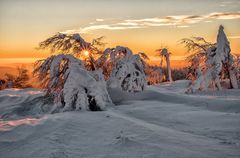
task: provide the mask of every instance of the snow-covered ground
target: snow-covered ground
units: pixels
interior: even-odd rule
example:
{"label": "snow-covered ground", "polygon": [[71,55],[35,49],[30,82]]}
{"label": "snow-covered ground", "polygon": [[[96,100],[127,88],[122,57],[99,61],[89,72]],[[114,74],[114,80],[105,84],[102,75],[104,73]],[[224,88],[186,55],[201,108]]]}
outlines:
{"label": "snow-covered ground", "polygon": [[147,158],[167,158],[171,157],[184,158],[188,157],[201,158],[219,158],[240,157],[240,90],[227,90],[220,92],[212,92],[189,95],[183,94],[188,81],[178,81],[172,84],[167,83],[156,86],[149,86],[146,91],[136,94],[129,94],[110,89],[110,94],[116,106],[112,107],[108,107],[106,111],[98,112],[81,111],[67,112],[55,114],[46,114],[48,107],[42,97],[45,94],[39,90],[29,89],[20,90],[16,89],[11,89],[0,91],[0,157],[9,158],[55,157],[60,158],[70,157],[74,158],[78,157],[83,158]]}

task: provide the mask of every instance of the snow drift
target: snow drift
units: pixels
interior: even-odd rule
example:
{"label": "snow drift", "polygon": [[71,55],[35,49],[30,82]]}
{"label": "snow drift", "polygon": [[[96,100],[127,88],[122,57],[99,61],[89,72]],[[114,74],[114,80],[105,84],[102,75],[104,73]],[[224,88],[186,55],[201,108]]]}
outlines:
{"label": "snow drift", "polygon": [[50,111],[53,104],[44,101],[38,97],[44,97],[45,92],[33,89],[7,89],[0,92],[0,153],[4,158],[23,157],[50,157],[82,157],[86,158],[99,157],[113,157],[117,158],[126,157],[136,158],[144,156],[149,158],[162,157],[162,158],[175,157],[186,158],[184,157],[209,158],[215,157],[222,158],[239,158],[239,147],[240,141],[239,137],[240,125],[239,127],[240,109],[239,89],[234,89],[223,91],[215,91],[202,94],[186,95],[184,92],[190,81],[178,81],[171,83],[166,83],[159,85],[146,87],[145,91],[138,93],[130,93],[115,89],[115,92],[109,91],[111,98],[118,106],[108,108],[107,110],[95,113],[86,111],[58,113],[49,115],[43,110]]}

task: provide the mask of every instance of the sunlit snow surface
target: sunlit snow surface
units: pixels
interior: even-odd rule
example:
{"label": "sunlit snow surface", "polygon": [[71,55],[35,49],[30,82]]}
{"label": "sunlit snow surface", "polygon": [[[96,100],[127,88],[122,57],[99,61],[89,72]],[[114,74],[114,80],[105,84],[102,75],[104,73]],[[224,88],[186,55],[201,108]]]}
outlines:
{"label": "sunlit snow surface", "polygon": [[41,121],[45,119],[45,117],[41,117],[43,118],[27,118],[15,120],[11,120],[7,121],[0,120],[0,132],[3,131],[8,131],[14,128],[15,127],[22,125],[36,125],[40,123]]}
{"label": "sunlit snow surface", "polygon": [[201,93],[190,95],[183,94],[189,81],[178,81],[172,84],[166,83],[160,85],[148,87],[143,93],[135,94],[124,93],[120,91],[112,89],[108,91],[116,104],[116,107],[108,107],[106,111],[98,112],[85,112],[79,111],[54,114],[48,114],[49,106],[43,100],[44,92],[33,89],[8,89],[0,92],[0,157],[9,158],[17,158],[22,157],[26,158],[39,157],[49,158],[55,157],[66,158],[64,157],[99,158],[164,158],[174,157],[181,158],[191,157],[198,158],[219,158],[240,157],[240,90],[226,90],[219,92],[213,92]]}

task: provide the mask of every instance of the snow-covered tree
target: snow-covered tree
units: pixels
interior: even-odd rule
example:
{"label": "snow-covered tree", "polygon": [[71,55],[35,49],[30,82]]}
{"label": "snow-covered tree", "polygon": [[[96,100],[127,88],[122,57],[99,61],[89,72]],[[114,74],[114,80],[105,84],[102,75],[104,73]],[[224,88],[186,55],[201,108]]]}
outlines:
{"label": "snow-covered tree", "polygon": [[194,80],[195,80],[202,74],[201,70],[201,66],[200,61],[201,63],[200,59],[201,60],[199,56],[195,56],[195,58],[194,56],[192,60],[191,58],[190,66],[187,67],[188,71],[187,75],[187,79]]}
{"label": "snow-covered tree", "polygon": [[219,28],[216,46],[212,46],[207,49],[205,53],[206,53],[207,63],[206,61],[207,66],[207,70],[199,75],[196,81],[193,82],[193,83],[187,91],[189,93],[195,92],[196,91],[200,89],[202,90],[206,90],[209,86],[212,83],[215,88],[215,84],[220,91],[222,88],[220,82],[220,74],[224,67],[226,67],[229,77],[232,88],[238,88],[236,76],[236,72],[235,68],[233,64],[233,60],[230,47],[229,42],[223,30],[224,29],[222,25]]}
{"label": "snow-covered tree", "polygon": [[162,68],[163,58],[164,57],[166,61],[167,70],[168,78],[169,83],[170,82],[174,81],[172,79],[171,69],[170,62],[170,53],[169,53],[167,48],[162,48],[164,49],[158,49],[156,50],[158,54],[158,56],[160,56],[162,58],[160,64],[160,65]]}
{"label": "snow-covered tree", "polygon": [[100,70],[96,71],[87,71],[84,67],[82,61],[72,56],[72,55],[61,54],[59,55],[54,55],[44,60],[37,62],[35,68],[34,72],[45,85],[47,89],[47,95],[53,98],[55,105],[52,110],[52,112],[64,111],[75,110],[90,110],[94,111],[99,110],[104,110],[106,106],[112,103],[106,88],[106,83]]}
{"label": "snow-covered tree", "polygon": [[233,55],[231,53],[230,44],[223,30],[224,30],[224,27],[221,25],[219,28],[217,39],[216,54],[220,54],[220,56],[219,56],[222,62],[223,66],[227,69],[231,85],[232,88],[237,89],[238,87],[236,76],[236,72],[237,72],[235,67],[234,66]]}
{"label": "snow-covered tree", "polygon": [[108,81],[109,88],[110,87],[117,87],[123,90],[123,91],[132,92],[138,92],[143,90],[146,84],[146,79],[144,71],[144,65],[141,57],[137,54],[133,54],[131,50],[126,47],[118,46],[115,48],[109,48],[104,51],[103,56],[100,57],[98,61],[98,65],[103,65],[107,63],[111,63],[112,69],[110,77]]}
{"label": "snow-covered tree", "polygon": [[[123,59],[124,58],[129,58],[127,57],[133,55],[133,54],[130,49],[125,47],[119,46],[115,47],[117,48],[109,48],[105,49],[102,54],[96,61],[96,67],[99,68],[103,69],[103,74],[104,72],[105,78],[106,80],[110,78],[112,72],[114,65],[115,67],[118,61]],[[139,55],[141,62],[143,64],[144,70],[148,65],[146,61],[147,60],[149,60],[149,57],[143,52],[138,52],[140,53],[136,53]],[[130,55],[127,51],[126,50],[130,51]]]}
{"label": "snow-covered tree", "polygon": [[238,85],[240,85],[240,55],[235,55],[234,62],[234,67],[236,68],[237,74],[236,76],[238,81]]}
{"label": "snow-covered tree", "polygon": [[215,44],[207,41],[202,37],[193,37],[191,38],[184,38],[181,40],[181,44],[184,44],[187,49],[188,56],[186,58],[186,62],[190,63],[190,65],[188,67],[188,76],[187,78],[192,80],[196,80],[199,76],[201,70],[206,68],[206,62],[207,58],[206,53],[207,49],[211,47],[215,47],[217,45]]}

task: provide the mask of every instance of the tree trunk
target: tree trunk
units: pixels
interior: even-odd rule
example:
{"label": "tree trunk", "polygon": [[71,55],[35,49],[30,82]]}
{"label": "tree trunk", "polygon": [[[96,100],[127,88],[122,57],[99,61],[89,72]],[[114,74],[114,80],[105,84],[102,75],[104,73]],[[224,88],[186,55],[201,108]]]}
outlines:
{"label": "tree trunk", "polygon": [[95,61],[92,55],[91,54],[89,55],[90,61],[91,70],[94,71],[96,70]]}
{"label": "tree trunk", "polygon": [[168,80],[169,82],[173,82],[171,72],[170,62],[169,55],[166,55],[167,71],[168,71]]}
{"label": "tree trunk", "polygon": [[234,68],[232,66],[228,66],[229,75],[231,87],[234,89],[238,89],[237,78],[236,77]]}

